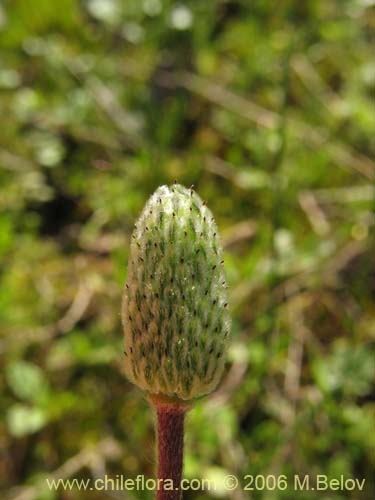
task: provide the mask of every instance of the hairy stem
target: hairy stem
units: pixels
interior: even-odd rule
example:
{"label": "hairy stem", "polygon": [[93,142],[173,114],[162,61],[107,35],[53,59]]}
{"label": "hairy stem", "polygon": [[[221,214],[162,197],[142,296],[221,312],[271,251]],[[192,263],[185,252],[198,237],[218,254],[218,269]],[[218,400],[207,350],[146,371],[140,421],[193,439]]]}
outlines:
{"label": "hairy stem", "polygon": [[183,464],[184,430],[184,419],[186,411],[188,407],[186,405],[162,404],[154,402],[157,414],[157,435],[158,457],[158,466],[157,477],[159,481],[159,486],[156,498],[158,500],[178,500],[182,497],[179,489],[182,476]]}

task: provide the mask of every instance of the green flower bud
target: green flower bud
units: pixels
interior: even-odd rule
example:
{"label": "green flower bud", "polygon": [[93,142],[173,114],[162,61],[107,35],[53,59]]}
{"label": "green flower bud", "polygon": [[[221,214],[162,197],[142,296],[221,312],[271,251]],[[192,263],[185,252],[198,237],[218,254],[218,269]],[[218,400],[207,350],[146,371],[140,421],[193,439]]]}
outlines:
{"label": "green flower bud", "polygon": [[212,391],[218,383],[224,369],[226,340],[230,329],[226,284],[222,256],[222,250],[218,235],[218,230],[210,211],[194,191],[176,184],[171,187],[162,186],[151,196],[135,226],[132,237],[127,280],[123,298],[122,316],[125,338],[125,370],[128,377],[133,383],[151,394],[186,400],[190,400]]}

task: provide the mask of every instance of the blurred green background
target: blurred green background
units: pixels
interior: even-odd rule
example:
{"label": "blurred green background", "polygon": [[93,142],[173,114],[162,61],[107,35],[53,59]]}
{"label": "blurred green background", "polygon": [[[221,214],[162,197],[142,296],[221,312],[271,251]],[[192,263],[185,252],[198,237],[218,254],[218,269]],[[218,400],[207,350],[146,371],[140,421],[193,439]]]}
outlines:
{"label": "blurred green background", "polygon": [[12,500],[55,499],[151,499],[150,492],[48,492],[45,477],[84,478],[155,473],[153,415],[142,393],[125,380],[122,368],[122,331],[119,312],[133,224],[149,195],[161,184],[176,181],[196,189],[214,213],[222,235],[229,283],[233,328],[226,374],[216,393],[198,402],[187,418],[185,477],[223,478],[227,474],[301,475],[366,478],[365,492],[233,491],[187,492],[185,499],[344,499],[375,498],[373,479],[375,437],[372,389],[374,373],[374,307],[373,186],[375,61],[372,52],[375,23],[374,0],[208,0],[175,2],[171,0],[13,0],[0,2],[0,329],[1,373],[0,468],[2,496]]}

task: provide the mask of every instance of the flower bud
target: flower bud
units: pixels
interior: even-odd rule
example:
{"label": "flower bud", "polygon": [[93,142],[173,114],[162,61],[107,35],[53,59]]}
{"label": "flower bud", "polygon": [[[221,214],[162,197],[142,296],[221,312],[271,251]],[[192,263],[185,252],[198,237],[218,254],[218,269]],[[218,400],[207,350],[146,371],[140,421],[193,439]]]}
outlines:
{"label": "flower bud", "polygon": [[122,317],[125,342],[124,349],[126,374],[132,382],[152,395],[159,395],[186,401],[211,392],[219,382],[224,367],[226,342],[230,328],[230,320],[228,311],[227,290],[220,243],[216,224],[210,211],[194,191],[175,184],[170,187],[165,186],[159,187],[146,204],[137,222],[132,236],[127,279],[123,297]]}

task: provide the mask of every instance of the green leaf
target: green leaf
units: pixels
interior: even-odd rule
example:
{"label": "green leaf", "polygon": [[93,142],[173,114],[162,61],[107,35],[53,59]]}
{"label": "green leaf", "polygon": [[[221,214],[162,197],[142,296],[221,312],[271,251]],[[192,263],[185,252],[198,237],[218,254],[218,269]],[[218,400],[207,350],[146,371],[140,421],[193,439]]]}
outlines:
{"label": "green leaf", "polygon": [[18,437],[33,433],[43,428],[47,421],[46,413],[40,408],[27,407],[26,405],[16,404],[9,409],[7,413],[7,424],[9,431],[13,436]]}
{"label": "green leaf", "polygon": [[48,391],[48,383],[45,378],[45,376],[41,368],[34,364],[24,361],[17,361],[7,366],[6,371],[6,378],[9,385],[14,394],[19,398],[26,401],[36,401],[41,399]]}

